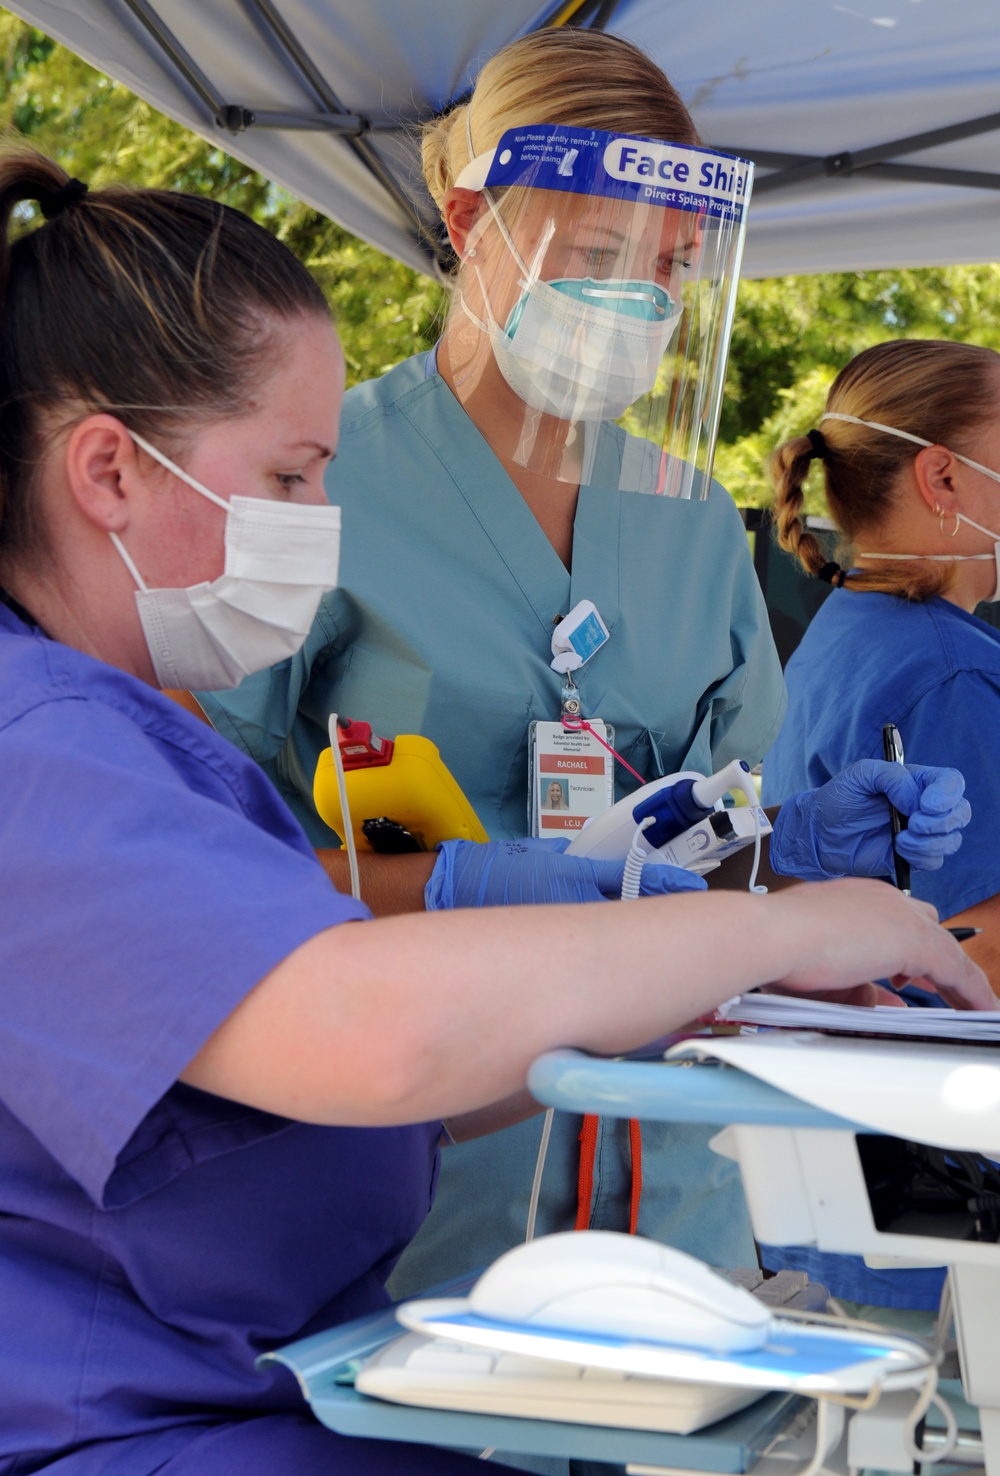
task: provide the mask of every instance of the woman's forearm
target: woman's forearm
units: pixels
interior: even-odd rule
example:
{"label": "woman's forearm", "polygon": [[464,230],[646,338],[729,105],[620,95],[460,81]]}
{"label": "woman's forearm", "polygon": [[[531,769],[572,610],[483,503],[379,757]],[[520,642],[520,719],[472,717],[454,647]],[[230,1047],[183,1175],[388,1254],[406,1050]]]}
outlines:
{"label": "woman's forearm", "polygon": [[343,925],[316,936],[289,956],[248,995],[192,1062],[183,1078],[197,1087],[296,1119],[351,1125],[386,1125],[475,1112],[522,1089],[530,1062],[545,1050],[565,1045],[617,1054],[694,1019],[731,995],[766,982],[809,991],[839,989],[872,978],[927,975],[957,1003],[992,1008],[994,1000],[983,976],[926,909],[877,882],[849,880],[791,888],[773,897],[715,893],[574,906],[474,910]]}
{"label": "woman's forearm", "polygon": [[[422,852],[397,855],[357,854],[361,897],[377,918],[424,911],[424,888],[431,875],[438,854]],[[321,849],[316,852],[318,860],[337,889],[347,895],[352,891],[348,856],[345,850]]]}

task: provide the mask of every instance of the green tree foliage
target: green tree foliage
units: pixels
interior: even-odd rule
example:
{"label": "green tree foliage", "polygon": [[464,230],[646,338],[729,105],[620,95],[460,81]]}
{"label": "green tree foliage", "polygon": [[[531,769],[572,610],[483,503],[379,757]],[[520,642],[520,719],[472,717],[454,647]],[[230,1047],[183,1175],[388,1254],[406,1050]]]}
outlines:
{"label": "green tree foliage", "polygon": [[[0,10],[0,128],[23,137],[60,160],[69,172],[98,186],[113,179],[205,193],[246,211],[285,241],[316,274],[335,310],[344,343],[350,384],[377,375],[434,341],[446,308],[444,289],[376,250],[155,110],[7,12]],[[827,389],[839,368],[868,344],[901,335],[956,338],[1000,348],[1000,264],[794,277],[741,284],[715,471],[740,503],[760,505],[769,500],[764,458],[780,440],[809,428],[821,412]]]}
{"label": "green tree foliage", "polygon": [[767,453],[781,441],[808,429],[822,412],[828,387],[841,367],[861,350],[877,342],[904,336],[961,340],[1000,349],[1000,264],[791,277],[741,283],[715,472],[742,505],[765,505],[771,493],[763,467]]}
{"label": "green tree foliage", "polygon": [[[276,187],[243,164],[169,119],[6,11],[0,10],[0,126],[8,138],[17,134],[59,161],[70,173],[97,187],[113,181],[179,189],[209,195],[244,211],[282,238],[316,274],[336,313],[346,356],[349,384],[374,376],[434,341],[445,308],[442,287],[388,257]],[[22,217],[27,228],[35,222],[30,209]]]}

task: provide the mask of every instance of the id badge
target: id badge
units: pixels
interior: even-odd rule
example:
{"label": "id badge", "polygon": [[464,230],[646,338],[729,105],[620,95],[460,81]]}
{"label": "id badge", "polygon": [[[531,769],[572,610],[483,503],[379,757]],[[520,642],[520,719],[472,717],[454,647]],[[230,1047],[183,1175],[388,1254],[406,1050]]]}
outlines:
{"label": "id badge", "polygon": [[[531,835],[538,837],[571,839],[579,833],[588,819],[604,812],[613,803],[614,757],[589,732],[565,729],[560,721],[534,721],[529,726],[529,754]],[[604,741],[613,746],[615,729],[602,721],[593,718],[589,724]]]}

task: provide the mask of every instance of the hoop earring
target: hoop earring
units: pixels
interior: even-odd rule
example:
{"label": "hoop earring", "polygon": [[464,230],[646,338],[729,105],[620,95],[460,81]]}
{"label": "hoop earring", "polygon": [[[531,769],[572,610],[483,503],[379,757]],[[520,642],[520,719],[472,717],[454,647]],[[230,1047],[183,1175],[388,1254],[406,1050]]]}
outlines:
{"label": "hoop earring", "polygon": [[953,514],[955,521],[953,530],[946,534],[944,524],[946,514],[943,509],[938,508],[935,503],[935,507],[939,514],[939,526],[942,536],[947,536],[953,538],[958,534],[960,523],[960,518],[957,512]]}

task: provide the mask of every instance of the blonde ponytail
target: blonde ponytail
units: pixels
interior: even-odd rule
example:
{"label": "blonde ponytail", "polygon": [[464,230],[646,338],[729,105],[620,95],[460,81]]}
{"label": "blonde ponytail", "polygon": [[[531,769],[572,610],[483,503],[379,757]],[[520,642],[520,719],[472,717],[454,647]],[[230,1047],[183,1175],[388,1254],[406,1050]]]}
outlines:
{"label": "blonde ponytail", "polygon": [[422,168],[427,187],[439,210],[443,212],[445,194],[471,158],[468,143],[468,131],[470,104],[462,103],[444,116],[435,120],[424,128],[421,141]]}

